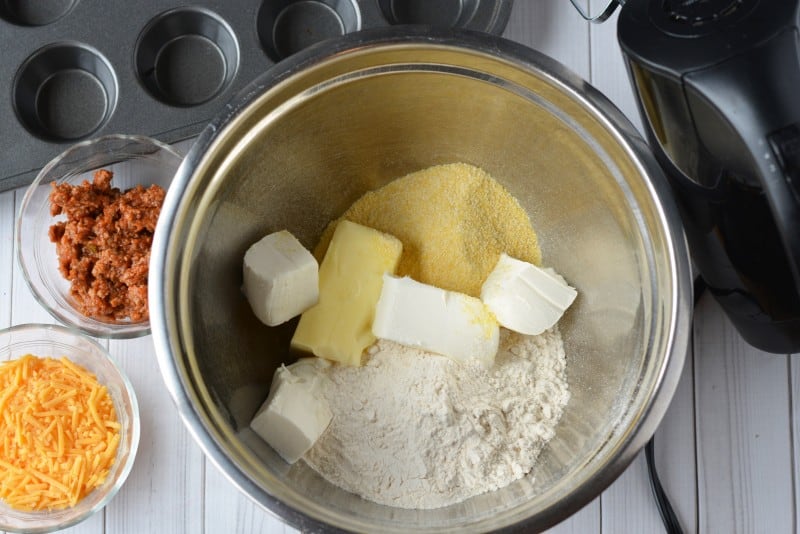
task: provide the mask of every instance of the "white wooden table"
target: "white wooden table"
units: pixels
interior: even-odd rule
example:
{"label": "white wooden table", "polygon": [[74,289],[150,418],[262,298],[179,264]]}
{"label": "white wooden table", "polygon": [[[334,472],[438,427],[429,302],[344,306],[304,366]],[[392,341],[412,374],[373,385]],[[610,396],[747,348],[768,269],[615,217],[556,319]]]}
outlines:
{"label": "white wooden table", "polygon": [[[792,391],[800,384],[800,364],[791,356],[761,354],[744,343],[712,299],[705,295],[696,310],[692,346],[676,396],[656,436],[656,458],[663,484],[687,533],[798,533],[797,518],[800,495],[796,473],[800,447],[795,432],[800,414],[800,406]],[[107,342],[110,351],[127,372],[137,391],[142,417],[141,443],[133,472],[115,499],[100,513],[66,532],[91,534],[296,532],[251,502],[231,485],[205,457],[184,428],[160,377],[150,336],[136,340]],[[640,125],[616,41],[615,18],[597,27],[584,23],[567,0],[517,0],[505,36],[553,56],[604,92],[635,124]],[[551,530],[557,533],[647,533],[664,531],[649,489],[644,458],[642,454],[614,484],[581,511]],[[34,300],[14,259],[13,223],[24,189],[0,194],[0,327],[32,322],[54,322]],[[604,7],[606,0],[581,0],[594,14]]]}

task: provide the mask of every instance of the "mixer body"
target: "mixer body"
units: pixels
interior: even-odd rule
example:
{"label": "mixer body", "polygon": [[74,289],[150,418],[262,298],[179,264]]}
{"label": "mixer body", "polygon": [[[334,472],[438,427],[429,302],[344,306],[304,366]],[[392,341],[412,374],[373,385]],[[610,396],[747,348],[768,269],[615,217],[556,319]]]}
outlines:
{"label": "mixer body", "polygon": [[800,42],[798,30],[798,0],[629,0],[620,11],[618,37],[644,122],[648,140],[669,179],[678,202],[693,259],[704,281],[744,339],[756,348],[773,353],[800,352],[800,144]]}

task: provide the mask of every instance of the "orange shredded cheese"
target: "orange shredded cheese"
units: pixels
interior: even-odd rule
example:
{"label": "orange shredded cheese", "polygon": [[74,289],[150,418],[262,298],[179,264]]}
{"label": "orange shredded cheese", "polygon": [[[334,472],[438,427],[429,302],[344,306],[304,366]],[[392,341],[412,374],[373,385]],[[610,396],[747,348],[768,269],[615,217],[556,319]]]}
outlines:
{"label": "orange shredded cheese", "polygon": [[72,507],[105,480],[114,461],[120,438],[120,427],[112,400],[106,387],[97,382],[95,375],[64,357],[57,359],[26,355],[19,359],[0,363],[0,497],[12,508],[29,511]]}

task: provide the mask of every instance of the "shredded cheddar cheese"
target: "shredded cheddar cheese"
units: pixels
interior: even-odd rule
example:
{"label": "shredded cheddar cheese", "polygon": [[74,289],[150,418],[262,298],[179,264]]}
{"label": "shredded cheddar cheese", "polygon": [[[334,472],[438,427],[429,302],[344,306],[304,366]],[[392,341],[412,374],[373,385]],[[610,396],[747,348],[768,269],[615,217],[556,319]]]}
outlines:
{"label": "shredded cheddar cheese", "polygon": [[95,488],[103,483],[115,458],[120,438],[120,427],[112,400],[106,387],[100,384],[92,373],[64,357],[57,359],[26,355],[19,359],[0,363],[0,497],[12,508],[29,511],[72,507]]}

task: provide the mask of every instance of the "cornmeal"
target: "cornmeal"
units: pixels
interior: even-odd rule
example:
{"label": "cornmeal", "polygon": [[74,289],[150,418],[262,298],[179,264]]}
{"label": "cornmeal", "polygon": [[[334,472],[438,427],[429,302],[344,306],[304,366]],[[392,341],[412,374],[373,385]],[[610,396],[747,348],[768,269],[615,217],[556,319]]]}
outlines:
{"label": "cornmeal", "polygon": [[320,262],[323,258],[336,225],[343,218],[395,236],[403,243],[403,250],[396,274],[441,288],[480,297],[481,286],[498,261],[501,252],[537,265],[542,262],[536,236],[527,214],[511,194],[482,169],[463,163],[456,163],[431,167],[395,180],[380,189],[367,193],[354,203],[341,217],[326,228],[314,253]]}

